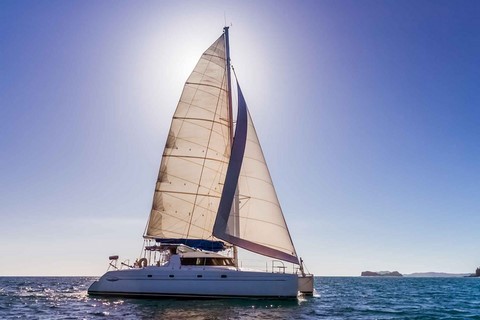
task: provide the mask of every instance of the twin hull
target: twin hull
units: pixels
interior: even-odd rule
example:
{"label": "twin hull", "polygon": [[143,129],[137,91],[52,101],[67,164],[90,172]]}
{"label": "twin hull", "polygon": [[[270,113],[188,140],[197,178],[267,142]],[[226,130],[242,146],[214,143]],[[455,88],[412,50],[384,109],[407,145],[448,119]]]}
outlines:
{"label": "twin hull", "polygon": [[150,266],[144,268],[112,271],[108,272],[90,286],[87,292],[92,295],[103,295],[149,297],[202,297],[209,298],[234,297],[271,298],[296,298],[298,293],[298,276],[294,274],[273,273],[254,271],[250,271],[213,267],[208,268],[196,267],[185,269],[173,269],[161,267]]}

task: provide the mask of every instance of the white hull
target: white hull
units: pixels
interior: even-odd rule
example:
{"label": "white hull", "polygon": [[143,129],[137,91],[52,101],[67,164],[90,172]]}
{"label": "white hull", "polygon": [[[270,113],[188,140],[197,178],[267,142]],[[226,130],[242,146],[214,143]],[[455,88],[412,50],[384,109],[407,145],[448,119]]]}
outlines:
{"label": "white hull", "polygon": [[298,276],[294,274],[273,273],[254,271],[238,270],[227,267],[194,267],[175,269],[164,267],[149,266],[144,268],[110,271],[92,284],[88,290],[88,294],[97,295],[130,296],[147,297],[178,297],[223,298],[245,297],[258,298],[296,298],[298,293]]}

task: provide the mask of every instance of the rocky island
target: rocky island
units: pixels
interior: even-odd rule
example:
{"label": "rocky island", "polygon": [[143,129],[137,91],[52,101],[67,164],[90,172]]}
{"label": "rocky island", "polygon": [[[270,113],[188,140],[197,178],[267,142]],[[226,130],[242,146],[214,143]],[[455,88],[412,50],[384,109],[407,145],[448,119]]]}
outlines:
{"label": "rocky island", "polygon": [[480,277],[480,267],[475,270],[475,273],[458,273],[458,274],[439,272],[421,272],[409,274],[402,274],[397,271],[380,271],[376,272],[370,271],[365,271],[361,272],[361,277],[412,277],[416,278],[423,277]]}
{"label": "rocky island", "polygon": [[467,276],[468,277],[480,277],[480,267],[478,268],[477,268],[475,273]]}
{"label": "rocky island", "polygon": [[401,277],[404,276],[397,271],[389,272],[391,271],[381,271],[377,272],[367,271],[363,271],[361,274],[362,278],[364,276],[372,276],[391,277]]}

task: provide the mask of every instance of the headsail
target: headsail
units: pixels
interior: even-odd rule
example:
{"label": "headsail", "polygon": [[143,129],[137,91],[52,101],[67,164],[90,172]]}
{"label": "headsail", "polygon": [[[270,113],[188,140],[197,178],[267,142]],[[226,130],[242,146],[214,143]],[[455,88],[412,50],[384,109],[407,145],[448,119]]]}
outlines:
{"label": "headsail", "polygon": [[205,51],[185,84],[181,97],[174,115],[163,155],[155,190],[152,208],[144,237],[152,238],[174,238],[207,239],[212,238],[212,230],[222,190],[230,154],[230,140],[229,136],[230,122],[228,107],[225,46],[224,34]]}
{"label": "headsail", "polygon": [[[298,264],[300,264],[284,218],[272,181],[254,126],[240,87],[237,82],[238,92],[238,114],[232,153],[228,169],[224,188],[213,232],[215,236],[245,249],[264,255]],[[234,204],[236,188],[239,192],[239,213],[231,209]],[[238,228],[229,227],[235,225],[234,220],[239,222]]]}

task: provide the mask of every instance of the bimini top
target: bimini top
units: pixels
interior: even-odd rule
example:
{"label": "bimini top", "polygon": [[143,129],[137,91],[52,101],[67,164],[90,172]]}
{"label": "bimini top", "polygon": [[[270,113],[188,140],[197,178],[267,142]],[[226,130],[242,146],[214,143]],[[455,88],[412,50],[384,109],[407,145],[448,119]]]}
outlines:
{"label": "bimini top", "polygon": [[201,251],[197,251],[195,252],[188,252],[182,253],[180,254],[182,258],[216,258],[227,259],[231,259],[231,258],[223,256],[223,255],[216,253]]}
{"label": "bimini top", "polygon": [[228,248],[227,247],[224,242],[220,241],[215,241],[199,239],[164,238],[163,238],[157,238],[156,241],[162,245],[168,244],[183,245],[193,248],[197,249],[210,251],[215,252],[222,251]]}

